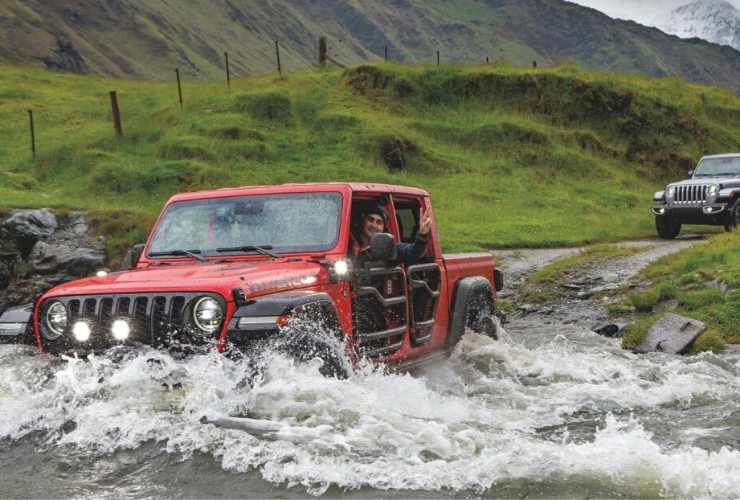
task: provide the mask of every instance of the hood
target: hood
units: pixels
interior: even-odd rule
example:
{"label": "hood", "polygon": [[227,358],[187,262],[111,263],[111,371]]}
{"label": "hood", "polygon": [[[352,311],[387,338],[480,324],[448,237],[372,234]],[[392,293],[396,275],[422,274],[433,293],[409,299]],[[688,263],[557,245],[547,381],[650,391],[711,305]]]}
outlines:
{"label": "hood", "polygon": [[718,184],[722,188],[740,186],[740,176],[727,176],[723,177],[699,177],[671,183],[667,186],[688,186],[701,185]]}
{"label": "hood", "polygon": [[221,293],[227,300],[231,300],[231,291],[235,288],[240,288],[249,297],[282,290],[314,286],[329,278],[323,267],[318,263],[306,261],[288,261],[280,259],[271,261],[191,262],[184,264],[160,265],[113,273],[103,277],[92,277],[73,281],[57,286],[48,292],[46,296],[58,296],[127,293],[193,292],[197,291]]}

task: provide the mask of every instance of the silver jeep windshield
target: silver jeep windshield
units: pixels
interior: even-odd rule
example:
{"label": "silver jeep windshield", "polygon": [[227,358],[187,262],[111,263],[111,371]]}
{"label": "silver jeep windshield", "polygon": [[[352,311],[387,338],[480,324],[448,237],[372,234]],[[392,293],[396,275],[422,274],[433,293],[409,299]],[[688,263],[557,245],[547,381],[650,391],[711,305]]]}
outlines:
{"label": "silver jeep windshield", "polygon": [[[334,247],[339,233],[341,210],[341,195],[337,193],[298,193],[235,197],[176,202],[169,206],[157,225],[147,255],[163,257],[182,251],[202,255],[239,253],[238,247],[258,246],[271,249],[273,253],[292,252],[326,251]],[[242,250],[249,253],[254,250]]]}
{"label": "silver jeep windshield", "polygon": [[714,158],[703,159],[696,168],[694,175],[695,177],[716,176],[726,175],[730,176],[735,175],[740,175],[740,156],[736,157]]}

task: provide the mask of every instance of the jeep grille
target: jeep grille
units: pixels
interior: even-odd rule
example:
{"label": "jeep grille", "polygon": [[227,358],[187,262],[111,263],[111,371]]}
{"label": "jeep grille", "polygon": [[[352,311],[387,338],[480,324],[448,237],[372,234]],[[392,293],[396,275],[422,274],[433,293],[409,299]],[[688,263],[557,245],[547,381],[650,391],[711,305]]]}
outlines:
{"label": "jeep grille", "polygon": [[[57,352],[80,347],[71,335],[71,327],[76,321],[84,319],[90,324],[92,331],[91,339],[86,347],[94,349],[103,349],[117,344],[111,333],[111,324],[117,319],[126,319],[130,324],[131,332],[127,343],[139,343],[155,346],[167,346],[176,343],[202,343],[206,340],[192,324],[190,310],[196,299],[206,296],[212,297],[219,301],[225,311],[225,304],[222,297],[208,293],[187,293],[183,294],[121,294],[86,296],[58,297],[46,300],[42,306],[39,325],[46,350]],[[63,335],[56,340],[49,340],[44,335],[46,312],[49,306],[56,301],[62,302],[67,308],[68,326]]]}
{"label": "jeep grille", "polygon": [[707,185],[683,185],[681,186],[676,186],[676,191],[674,199],[675,203],[688,204],[697,203],[697,204],[705,202],[707,198]]}

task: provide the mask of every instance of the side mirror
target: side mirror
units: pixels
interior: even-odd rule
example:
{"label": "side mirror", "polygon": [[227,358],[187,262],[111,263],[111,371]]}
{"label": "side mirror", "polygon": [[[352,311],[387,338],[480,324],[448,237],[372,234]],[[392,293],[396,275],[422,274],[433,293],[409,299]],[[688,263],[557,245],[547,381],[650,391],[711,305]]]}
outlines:
{"label": "side mirror", "polygon": [[387,262],[397,260],[397,251],[396,244],[392,235],[387,233],[376,233],[371,239],[369,248],[369,252],[372,260]]}
{"label": "side mirror", "polygon": [[692,170],[689,170],[688,172],[688,176],[691,177],[693,176],[694,172],[693,168]]}
{"label": "side mirror", "polygon": [[120,266],[122,270],[132,269],[136,267],[138,263],[140,257],[144,249],[145,244],[136,244],[129,248],[122,260]]}

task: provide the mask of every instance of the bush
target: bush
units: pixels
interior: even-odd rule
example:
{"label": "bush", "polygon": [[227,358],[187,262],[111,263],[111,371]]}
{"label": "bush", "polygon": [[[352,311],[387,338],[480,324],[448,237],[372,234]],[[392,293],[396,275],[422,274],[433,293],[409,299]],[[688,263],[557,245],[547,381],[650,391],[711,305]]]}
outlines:
{"label": "bush", "polygon": [[236,109],[242,112],[246,112],[255,118],[262,120],[283,124],[288,124],[292,117],[291,101],[288,96],[283,93],[277,92],[270,92],[261,94],[244,94],[236,97]]}
{"label": "bush", "polygon": [[696,353],[708,351],[719,353],[725,349],[726,343],[722,336],[716,330],[709,329],[697,338],[692,349],[692,352]]}
{"label": "bush", "polygon": [[643,291],[630,293],[629,299],[635,309],[640,312],[651,312],[660,299],[660,294],[657,288],[650,288]]}
{"label": "bush", "polygon": [[712,287],[701,289],[701,290],[683,293],[679,297],[679,305],[690,311],[700,309],[712,305],[719,305],[725,302],[724,294],[718,288]]}

